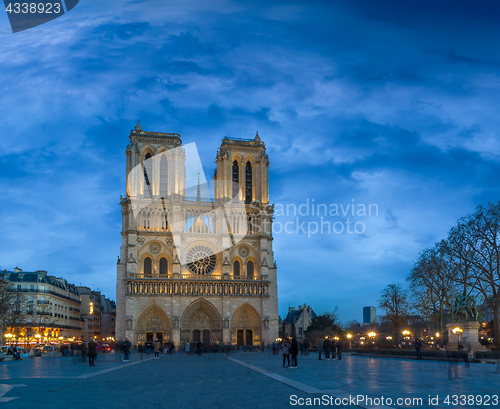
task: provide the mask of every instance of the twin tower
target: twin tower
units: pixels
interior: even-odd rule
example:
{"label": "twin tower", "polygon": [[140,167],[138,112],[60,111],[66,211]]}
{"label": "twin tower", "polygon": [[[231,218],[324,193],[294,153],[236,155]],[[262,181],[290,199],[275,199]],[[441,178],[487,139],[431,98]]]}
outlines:
{"label": "twin tower", "polygon": [[273,206],[269,204],[268,161],[265,145],[257,134],[254,139],[224,138],[215,159],[217,166],[212,180],[206,182],[195,144],[182,145],[180,134],[144,132],[139,124],[130,133],[130,143],[126,149],[127,165],[126,196],[121,199],[122,221],[122,243],[117,266],[117,311],[116,340],[127,338],[135,344],[158,339],[162,342],[173,342],[177,347],[187,341],[201,342],[205,345],[257,345],[272,343],[278,336],[277,271],[272,248],[272,224]]}

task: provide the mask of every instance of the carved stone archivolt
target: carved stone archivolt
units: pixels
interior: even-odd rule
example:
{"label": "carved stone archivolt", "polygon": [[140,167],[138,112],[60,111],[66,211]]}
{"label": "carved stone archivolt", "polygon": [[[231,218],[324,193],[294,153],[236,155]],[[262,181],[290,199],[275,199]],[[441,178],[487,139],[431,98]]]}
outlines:
{"label": "carved stone archivolt", "polygon": [[249,304],[245,303],[238,308],[233,315],[231,322],[231,331],[242,330],[261,331],[261,319],[256,309]]}
{"label": "carved stone archivolt", "polygon": [[211,340],[217,341],[221,339],[222,321],[217,309],[210,303],[203,299],[198,299],[191,304],[184,312],[181,319],[181,341],[185,342],[187,340],[192,338],[193,331],[197,330],[201,332],[206,331],[210,331],[210,336]]}
{"label": "carved stone archivolt", "polygon": [[171,321],[167,314],[156,304],[153,304],[145,308],[137,318],[137,328],[139,332],[155,332],[153,333],[170,331],[172,327]]}

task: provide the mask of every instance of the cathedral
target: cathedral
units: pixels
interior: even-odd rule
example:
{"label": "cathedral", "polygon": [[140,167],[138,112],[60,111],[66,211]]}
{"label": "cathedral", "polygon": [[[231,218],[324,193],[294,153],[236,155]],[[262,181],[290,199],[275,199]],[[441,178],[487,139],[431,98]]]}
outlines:
{"label": "cathedral", "polygon": [[[179,134],[151,132],[144,132],[139,123],[130,133],[130,142],[126,150],[126,195],[121,198],[122,226],[122,242],[117,265],[117,305],[116,340],[128,338],[134,344],[158,339],[162,342],[173,342],[176,347],[188,341],[211,345],[220,343],[235,345],[258,345],[272,343],[278,336],[277,269],[272,248],[272,224],[274,207],[269,202],[268,175],[269,161],[264,144],[258,134],[252,139],[224,138],[216,155],[216,167],[212,181],[200,183],[200,165],[192,160],[194,144],[183,145]],[[193,181],[193,167],[198,179]]]}

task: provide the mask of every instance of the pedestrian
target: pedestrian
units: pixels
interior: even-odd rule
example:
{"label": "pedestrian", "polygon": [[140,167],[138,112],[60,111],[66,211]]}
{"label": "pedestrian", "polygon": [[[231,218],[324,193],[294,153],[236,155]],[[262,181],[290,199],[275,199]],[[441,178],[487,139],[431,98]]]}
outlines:
{"label": "pedestrian", "polygon": [[326,360],[330,360],[330,358],[331,342],[329,339],[327,335],[323,343],[323,348]]}
{"label": "pedestrian", "polygon": [[305,351],[305,355],[307,356],[309,355],[310,343],[308,339],[307,338],[304,342]]}
{"label": "pedestrian", "polygon": [[154,347],[155,359],[159,359],[160,350],[161,344],[157,338],[154,343]]}
{"label": "pedestrian", "polygon": [[87,357],[88,351],[88,343],[84,342],[82,342],[81,347],[81,362],[85,362],[85,357]]}
{"label": "pedestrian", "polygon": [[285,367],[285,361],[287,361],[287,363],[286,367],[289,367],[290,365],[290,345],[287,339],[283,343],[282,347],[283,363],[283,367]]}
{"label": "pedestrian", "polygon": [[165,341],[163,345],[163,350],[164,354],[167,354],[168,352],[168,343]]}
{"label": "pedestrian", "polygon": [[132,347],[130,340],[129,342],[128,338],[125,338],[125,340],[122,345],[122,349],[124,353],[124,362],[129,362],[130,353],[131,345]]}
{"label": "pedestrian", "polygon": [[291,353],[292,368],[297,368],[297,364],[298,348],[298,343],[295,337],[293,337],[291,342],[290,355]]}
{"label": "pedestrian", "polygon": [[145,348],[144,344],[141,343],[137,345],[137,350],[139,353],[141,362],[143,360],[143,356],[144,354]]}
{"label": "pedestrian", "polygon": [[102,343],[99,341],[97,341],[97,347],[96,345],[97,355],[100,356],[101,356],[102,347]]}
{"label": "pedestrian", "polygon": [[89,366],[95,366],[94,361],[97,356],[97,344],[94,339],[91,339],[88,345],[88,350],[87,354],[89,361]]}
{"label": "pedestrian", "polygon": [[321,355],[322,357],[323,349],[323,341],[320,337],[317,342],[317,347],[319,360],[322,360]]}
{"label": "pedestrian", "polygon": [[185,344],[184,348],[186,355],[189,355],[190,353],[190,342],[188,339]]}
{"label": "pedestrian", "polygon": [[201,357],[202,355],[202,351],[203,343],[202,345],[201,341],[198,341],[196,345],[197,349],[196,350],[196,354]]}
{"label": "pedestrian", "polygon": [[418,360],[422,360],[421,349],[422,345],[422,341],[421,343],[420,339],[417,339],[415,343],[416,355],[416,359]]}
{"label": "pedestrian", "polygon": [[339,340],[337,343],[337,352],[338,360],[341,360],[342,358],[342,353],[343,345],[341,341]]}

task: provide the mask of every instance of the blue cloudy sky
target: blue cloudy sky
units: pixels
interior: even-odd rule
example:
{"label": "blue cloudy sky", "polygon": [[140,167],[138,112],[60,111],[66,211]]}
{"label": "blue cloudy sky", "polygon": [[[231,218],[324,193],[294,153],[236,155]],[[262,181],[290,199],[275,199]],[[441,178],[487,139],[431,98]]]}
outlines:
{"label": "blue cloudy sky", "polygon": [[[251,138],[257,130],[266,144],[271,163],[270,174],[271,201],[278,205],[313,203],[346,205],[377,204],[378,214],[350,217],[350,221],[363,223],[363,234],[308,234],[303,231],[275,234],[274,247],[278,270],[280,315],[284,316],[289,305],[309,304],[319,313],[336,309],[342,320],[362,319],[362,307],[376,304],[382,289],[391,282],[403,282],[419,252],[444,237],[457,219],[490,200],[499,200],[500,150],[499,136],[500,3],[496,1],[252,1],[166,1],[84,0],[67,15],[39,27],[12,35],[6,14],[0,11],[0,116],[0,268],[45,269],[72,282],[101,289],[108,297],[115,298],[116,260],[119,253],[121,220],[119,202],[125,183],[125,151],[129,132],[140,118],[144,130],[181,133],[184,143],[196,142],[207,175],[212,175],[216,150],[224,135]],[[313,228],[321,219],[312,214],[298,218]],[[326,216],[325,222],[345,224],[347,216]],[[295,217],[277,215],[276,224],[296,221]]]}

